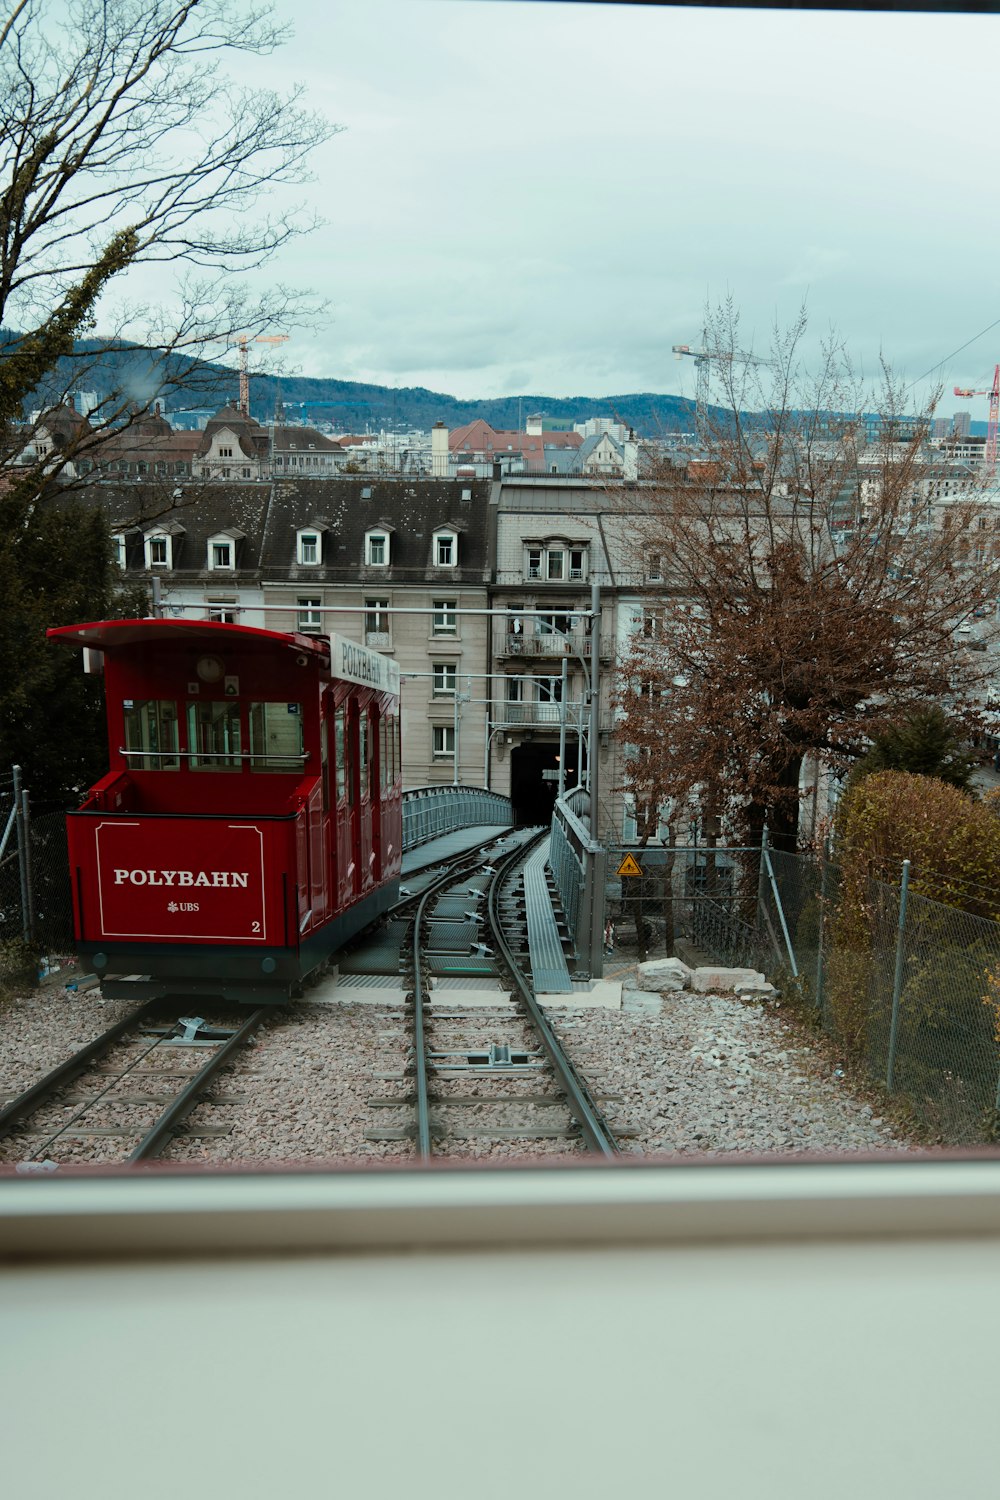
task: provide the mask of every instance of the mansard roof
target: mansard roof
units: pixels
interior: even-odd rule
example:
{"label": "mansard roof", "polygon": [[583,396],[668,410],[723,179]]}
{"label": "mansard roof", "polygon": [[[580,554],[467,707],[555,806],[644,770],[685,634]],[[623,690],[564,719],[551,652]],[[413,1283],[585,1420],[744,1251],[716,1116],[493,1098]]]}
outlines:
{"label": "mansard roof", "polygon": [[[330,479],[288,480],[276,483],[262,559],[262,575],[267,582],[285,579],[351,583],[365,582],[363,562],[365,534],[372,530],[393,530],[389,567],[379,570],[379,580],[394,583],[422,583],[432,569],[433,534],[443,528],[462,533],[457,567],[448,570],[449,580],[455,583],[483,583],[489,580],[489,480],[386,479],[360,474]],[[312,523],[319,513],[328,523],[320,566],[299,567],[296,561],[295,534]],[[463,491],[470,492],[470,501],[461,501]]]}

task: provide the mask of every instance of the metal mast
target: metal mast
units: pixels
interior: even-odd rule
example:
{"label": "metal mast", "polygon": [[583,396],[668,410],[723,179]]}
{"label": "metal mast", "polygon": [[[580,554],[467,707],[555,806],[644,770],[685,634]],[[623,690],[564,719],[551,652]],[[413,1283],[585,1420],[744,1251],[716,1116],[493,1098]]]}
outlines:
{"label": "metal mast", "polygon": [[984,395],[989,396],[989,413],[987,439],[984,454],[984,465],[994,469],[997,461],[998,437],[998,428],[1000,428],[1000,362],[995,367],[993,384],[991,390],[975,390],[954,386],[954,395],[966,398]]}

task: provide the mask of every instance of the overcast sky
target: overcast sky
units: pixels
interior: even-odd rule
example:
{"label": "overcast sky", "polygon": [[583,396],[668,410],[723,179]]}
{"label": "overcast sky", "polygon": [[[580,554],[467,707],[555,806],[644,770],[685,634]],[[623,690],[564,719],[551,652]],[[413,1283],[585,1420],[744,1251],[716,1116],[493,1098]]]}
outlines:
{"label": "overcast sky", "polygon": [[693,395],[694,369],[671,356],[674,342],[698,344],[704,304],[732,293],[742,309],[747,342],[763,348],[773,319],[788,321],[806,297],[816,339],[834,323],[867,373],[875,374],[881,350],[924,396],[931,366],[947,390],[940,411],[965,407],[985,419],[988,403],[951,396],[954,383],[986,387],[1000,354],[1000,324],[957,355],[952,353],[1000,317],[997,278],[996,98],[1000,19],[993,16],[724,10],[482,0],[276,0],[275,11],[293,21],[298,39],[253,76],[280,87],[304,80],[312,105],[346,128],[317,154],[311,195],[328,227],[283,254],[274,274],[323,291],[331,301],[331,319],[320,333],[295,330],[286,359],[303,373],[429,387],[460,396],[613,394],[645,390]]}

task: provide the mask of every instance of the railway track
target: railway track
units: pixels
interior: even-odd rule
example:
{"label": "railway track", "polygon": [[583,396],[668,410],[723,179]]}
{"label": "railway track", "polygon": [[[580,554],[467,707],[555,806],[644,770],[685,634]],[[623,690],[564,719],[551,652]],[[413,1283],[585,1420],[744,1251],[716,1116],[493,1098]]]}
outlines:
{"label": "railway track", "polygon": [[[100,1142],[102,1158],[136,1163],[155,1159],[185,1128],[188,1115],[210,1095],[212,1082],[223,1067],[229,1066],[273,1008],[260,1008],[240,1017],[236,1024],[212,1025],[200,1017],[183,1016],[153,1001],[138,1008],[0,1108],[0,1161],[16,1162],[21,1171],[50,1170],[62,1161],[93,1159],[95,1144]],[[213,1127],[199,1127],[199,1134],[213,1134]],[[204,1057],[200,1066],[186,1060]]]}
{"label": "railway track", "polygon": [[[369,1101],[373,1107],[399,1111],[401,1104],[410,1112],[411,1122],[368,1133],[371,1140],[412,1139],[420,1159],[430,1160],[436,1146],[483,1156],[490,1142],[551,1143],[612,1158],[619,1147],[595,1097],[568,1057],[538,1003],[525,972],[526,946],[519,883],[524,860],[543,834],[495,845],[485,869],[481,850],[462,856],[431,876],[419,894],[411,894],[394,914],[396,920],[409,913],[410,1015],[412,1026],[412,1092],[404,1097]],[[459,981],[480,985],[478,992],[449,1004],[447,984]]]}

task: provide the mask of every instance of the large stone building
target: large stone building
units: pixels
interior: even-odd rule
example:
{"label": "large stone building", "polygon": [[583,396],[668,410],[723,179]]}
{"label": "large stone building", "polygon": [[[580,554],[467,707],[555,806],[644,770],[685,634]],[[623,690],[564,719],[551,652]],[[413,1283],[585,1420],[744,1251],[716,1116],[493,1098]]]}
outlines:
{"label": "large stone building", "polygon": [[130,579],[148,582],[155,609],[168,616],[215,619],[279,630],[342,634],[392,655],[401,667],[406,786],[458,781],[482,785],[487,709],[484,675],[488,649],[488,585],[491,574],[488,484],[444,481],[378,481],[359,476],[326,481],[295,478],[277,483],[188,483],[171,491],[153,484],[101,483],[87,492],[106,506],[121,568]]}

